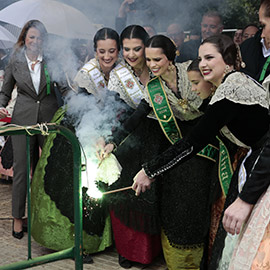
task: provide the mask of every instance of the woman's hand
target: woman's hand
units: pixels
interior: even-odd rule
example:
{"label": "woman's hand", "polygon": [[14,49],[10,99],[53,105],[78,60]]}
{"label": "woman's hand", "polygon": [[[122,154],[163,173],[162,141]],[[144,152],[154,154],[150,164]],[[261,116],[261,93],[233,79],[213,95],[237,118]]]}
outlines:
{"label": "woman's hand", "polygon": [[145,189],[150,189],[151,187],[152,182],[154,182],[154,179],[150,179],[145,173],[143,169],[139,171],[134,178],[134,182],[132,186],[132,189],[136,192],[136,196],[139,196],[141,192],[145,192],[147,190]]}
{"label": "woman's hand", "polygon": [[0,108],[0,119],[2,119],[8,116],[10,116],[9,113],[6,108]]}
{"label": "woman's hand", "polygon": [[106,145],[105,145],[103,154],[103,158],[106,158],[114,149],[114,144],[110,143]]}
{"label": "woman's hand", "polygon": [[110,143],[106,145],[105,142],[104,138],[102,137],[100,138],[99,138],[96,144],[96,150],[97,148],[96,154],[99,160],[102,160],[106,158],[113,150],[114,149],[114,145]]}
{"label": "woman's hand", "polygon": [[105,141],[103,137],[100,137],[97,141],[95,146],[96,148],[96,155],[99,160],[103,159],[102,158],[102,157],[104,150],[105,145]]}
{"label": "woman's hand", "polygon": [[245,202],[239,198],[238,198],[225,210],[223,220],[223,225],[225,230],[233,235],[235,234],[239,234],[243,224],[248,218],[253,208],[253,205]]}

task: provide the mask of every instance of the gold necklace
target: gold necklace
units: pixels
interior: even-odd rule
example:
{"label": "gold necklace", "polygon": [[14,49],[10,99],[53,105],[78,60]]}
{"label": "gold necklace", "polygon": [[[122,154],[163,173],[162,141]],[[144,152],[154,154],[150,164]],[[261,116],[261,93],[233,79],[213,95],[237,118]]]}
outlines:
{"label": "gold necklace", "polygon": [[139,77],[141,76],[144,70],[145,69],[138,70],[138,71],[134,69],[135,74]]}

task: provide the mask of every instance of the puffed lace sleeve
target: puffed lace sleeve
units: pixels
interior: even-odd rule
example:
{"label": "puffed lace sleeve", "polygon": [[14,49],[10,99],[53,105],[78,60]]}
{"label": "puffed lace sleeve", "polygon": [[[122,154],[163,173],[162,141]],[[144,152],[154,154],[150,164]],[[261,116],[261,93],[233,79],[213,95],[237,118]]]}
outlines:
{"label": "puffed lace sleeve", "polygon": [[89,73],[89,68],[91,68],[90,63],[94,61],[96,59],[92,59],[81,68],[76,75],[74,79],[74,82],[77,87],[84,88],[88,91],[88,93],[92,94],[96,96],[97,94],[97,90],[93,81]]}

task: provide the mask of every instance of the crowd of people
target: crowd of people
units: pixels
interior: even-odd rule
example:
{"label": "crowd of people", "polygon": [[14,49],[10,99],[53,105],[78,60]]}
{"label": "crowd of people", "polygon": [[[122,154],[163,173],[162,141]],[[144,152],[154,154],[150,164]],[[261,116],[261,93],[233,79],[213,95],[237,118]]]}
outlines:
{"label": "crowd of people", "polygon": [[[90,57],[85,43],[76,49],[78,69],[75,77],[65,80],[65,75],[55,80],[48,44],[48,33],[42,22],[34,19],[26,23],[7,62],[3,57],[4,80],[0,93],[0,118],[11,118],[11,123],[22,126],[50,122],[64,125],[75,132],[83,117],[71,112],[69,101],[83,99],[91,102],[88,110],[96,109],[101,115],[110,112],[110,134],[102,133],[103,122],[99,123],[100,136],[95,143],[99,174],[95,181],[101,192],[120,190],[130,186],[125,191],[113,192],[98,200],[88,195],[87,186],[83,186],[83,236],[84,262],[92,262],[90,254],[102,251],[115,244],[121,268],[131,268],[134,262],[149,265],[158,256],[163,254],[168,269],[251,270],[268,269],[270,262],[270,215],[269,198],[270,170],[268,164],[269,140],[270,24],[270,0],[260,0],[259,19],[262,29],[253,24],[237,29],[233,38],[223,33],[222,15],[215,11],[209,11],[203,14],[199,33],[187,42],[182,27],[177,23],[169,24],[165,35],[159,34],[151,24],[127,24],[127,14],[134,9],[134,0],[123,0],[116,21],[116,30],[106,27],[99,29],[92,40],[94,56]],[[40,134],[31,136],[30,143],[32,178],[31,197],[31,234],[38,243],[53,250],[60,250],[73,246],[74,228],[73,203],[71,199],[73,189],[72,150],[70,144],[59,135],[51,134],[46,137]],[[12,214],[13,218],[12,233],[14,238],[21,239],[27,231],[25,212],[27,179],[26,138],[22,135],[12,135],[13,161]],[[16,103],[12,109],[8,111],[7,106]],[[15,88],[17,96],[13,96]]]}

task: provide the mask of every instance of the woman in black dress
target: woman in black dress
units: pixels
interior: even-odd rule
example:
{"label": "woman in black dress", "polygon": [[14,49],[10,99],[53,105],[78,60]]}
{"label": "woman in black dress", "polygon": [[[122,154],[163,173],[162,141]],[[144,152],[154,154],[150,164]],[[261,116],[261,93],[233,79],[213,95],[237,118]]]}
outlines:
{"label": "woman in black dress", "polygon": [[[183,164],[192,157],[206,145],[210,139],[217,135],[219,130],[233,142],[239,146],[248,148],[252,151],[250,155],[246,160],[244,166],[248,176],[257,157],[265,141],[269,123],[268,112],[268,103],[265,89],[250,78],[244,74],[237,71],[240,66],[240,60],[238,51],[232,40],[228,37],[224,35],[217,35],[205,39],[199,49],[200,69],[205,79],[213,83],[217,88],[206,110],[204,115],[193,129],[181,140],[177,142],[162,154],[147,163],[143,164],[143,169],[136,175],[133,187],[137,195],[149,188],[154,180],[161,174],[169,171],[178,164]],[[237,190],[237,173],[235,172],[233,176],[225,207],[232,203],[238,195],[237,204],[239,210],[239,204],[247,204],[251,206],[256,203],[258,199],[268,186],[268,182],[263,178],[255,182],[244,178]],[[224,240],[224,236],[218,238],[220,249],[216,252],[210,269],[217,269],[217,263],[221,255]],[[241,216],[239,214],[235,219],[230,222],[230,230],[238,231],[242,224]],[[146,47],[146,56],[148,52]]]}

